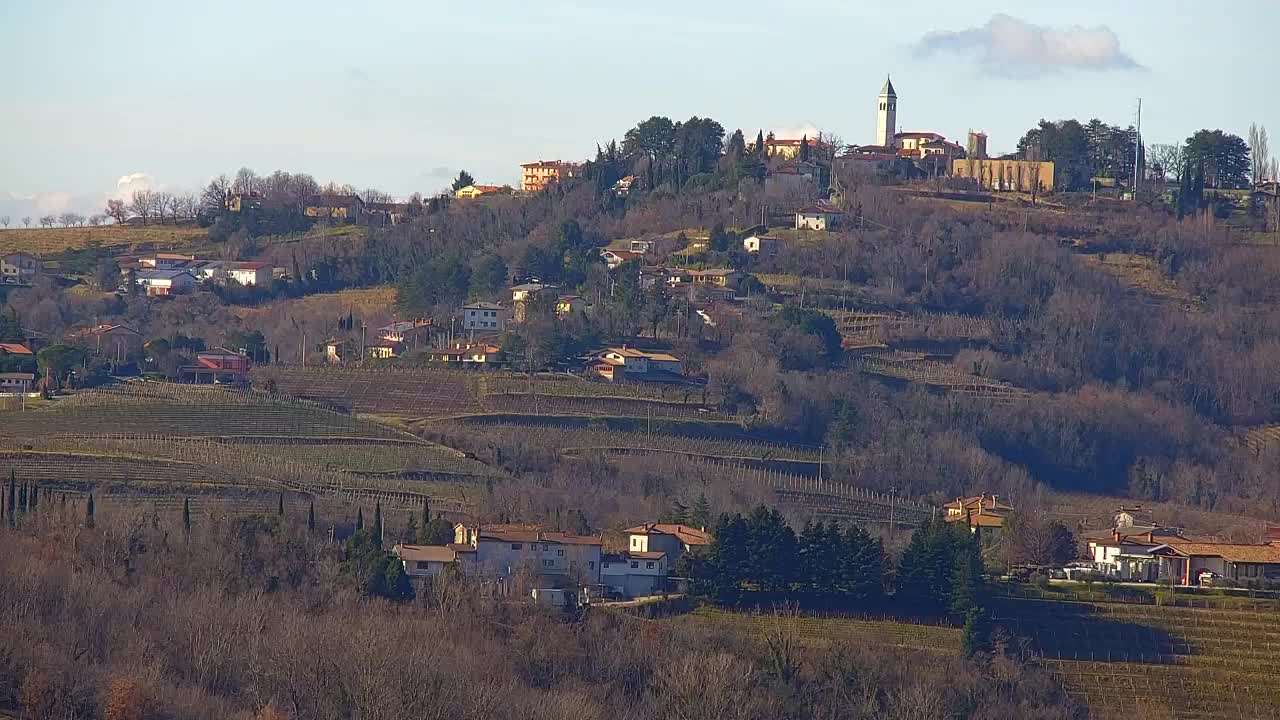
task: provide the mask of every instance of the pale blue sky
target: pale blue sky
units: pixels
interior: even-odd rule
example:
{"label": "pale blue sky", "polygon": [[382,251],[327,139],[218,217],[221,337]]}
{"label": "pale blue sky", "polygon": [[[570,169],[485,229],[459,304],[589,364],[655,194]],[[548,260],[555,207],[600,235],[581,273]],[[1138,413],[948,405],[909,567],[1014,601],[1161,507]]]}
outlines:
{"label": "pale blue sky", "polygon": [[874,142],[876,95],[887,72],[898,89],[900,129],[935,130],[958,140],[970,126],[988,131],[993,151],[1009,149],[1040,117],[1094,117],[1122,125],[1131,121],[1136,97],[1144,97],[1144,134],[1148,142],[1177,141],[1200,127],[1220,127],[1244,136],[1251,120],[1280,127],[1280,98],[1253,68],[1273,67],[1271,42],[1280,23],[1280,3],[1261,0],[1234,3],[1232,32],[1167,0],[1076,0],[1072,3],[915,0],[904,4],[819,0],[793,5],[738,0],[654,0],[631,4],[578,0],[487,0],[479,2],[388,0],[334,1],[0,0],[0,215],[55,211],[62,205],[94,212],[123,175],[146,174],[156,186],[192,190],[216,174],[248,166],[263,174],[279,168],[404,195],[438,190],[464,166],[483,182],[515,182],[519,163],[544,158],[580,159],[650,114],[714,117],[729,129],[823,128],[854,144]]}

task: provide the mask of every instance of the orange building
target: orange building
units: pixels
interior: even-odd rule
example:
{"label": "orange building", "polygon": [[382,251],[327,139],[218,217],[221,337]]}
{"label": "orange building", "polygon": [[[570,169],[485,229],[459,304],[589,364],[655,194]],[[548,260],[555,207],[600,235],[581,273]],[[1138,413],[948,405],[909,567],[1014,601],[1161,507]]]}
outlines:
{"label": "orange building", "polygon": [[539,161],[522,165],[522,174],[521,191],[528,193],[537,192],[546,188],[549,184],[580,176],[582,165],[560,161]]}

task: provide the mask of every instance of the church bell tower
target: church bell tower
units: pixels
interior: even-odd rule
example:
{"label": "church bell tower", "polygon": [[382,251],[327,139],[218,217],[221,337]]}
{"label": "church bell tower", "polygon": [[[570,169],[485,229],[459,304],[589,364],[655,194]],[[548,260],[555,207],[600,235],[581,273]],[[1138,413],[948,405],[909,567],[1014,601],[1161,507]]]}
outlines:
{"label": "church bell tower", "polygon": [[877,134],[877,144],[894,150],[896,130],[896,112],[897,96],[890,79],[886,76],[886,80],[879,95]]}

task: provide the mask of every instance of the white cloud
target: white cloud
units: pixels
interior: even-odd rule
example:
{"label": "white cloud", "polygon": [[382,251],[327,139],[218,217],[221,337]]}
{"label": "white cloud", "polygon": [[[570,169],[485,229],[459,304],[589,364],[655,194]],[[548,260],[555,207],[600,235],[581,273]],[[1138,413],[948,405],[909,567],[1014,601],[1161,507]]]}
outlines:
{"label": "white cloud", "polygon": [[[800,139],[806,136],[811,139],[816,138],[821,131],[813,124],[803,124],[789,127],[777,127],[764,131],[767,133],[772,132],[777,139]],[[747,142],[753,142],[755,138],[747,138]]]}
{"label": "white cloud", "polygon": [[1122,50],[1118,36],[1104,24],[1094,27],[1036,25],[1008,15],[996,14],[982,26],[959,31],[937,31],[929,33],[916,44],[916,55],[956,54],[974,56],[984,71],[995,74],[1011,76],[1032,76],[1065,69],[1091,70],[1096,71],[1138,69],[1142,66]]}
{"label": "white cloud", "polygon": [[149,174],[141,172],[135,172],[120,177],[116,183],[116,190],[112,197],[120,199],[128,199],[134,191],[141,190],[153,190],[158,188],[153,177]]}
{"label": "white cloud", "polygon": [[11,217],[11,227],[18,225],[22,217],[33,217],[33,225],[41,216],[71,211],[87,215],[102,214],[108,199],[122,199],[127,201],[135,190],[157,190],[178,191],[157,182],[153,176],[144,172],[135,172],[121,176],[116,180],[114,189],[110,191],[83,193],[75,193],[62,191],[24,192],[11,191],[0,193],[0,214]]}

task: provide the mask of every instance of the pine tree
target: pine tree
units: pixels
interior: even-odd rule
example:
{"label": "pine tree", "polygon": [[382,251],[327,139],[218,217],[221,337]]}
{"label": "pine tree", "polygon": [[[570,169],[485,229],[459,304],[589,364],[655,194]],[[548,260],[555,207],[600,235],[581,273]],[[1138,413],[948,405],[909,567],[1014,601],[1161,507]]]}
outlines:
{"label": "pine tree", "polygon": [[309,506],[307,527],[309,532],[314,532],[316,526],[314,502],[314,499],[311,499]]}
{"label": "pine tree", "polygon": [[88,497],[86,516],[86,527],[91,529],[95,527],[95,510],[94,497],[91,492]]}
{"label": "pine tree", "polygon": [[363,517],[362,508],[358,508],[356,523],[356,527],[355,528],[357,532],[364,530],[364,521]]}
{"label": "pine tree", "polygon": [[184,498],[183,512],[182,517],[184,530],[189,533],[191,529],[191,525],[190,502],[189,498]]}

